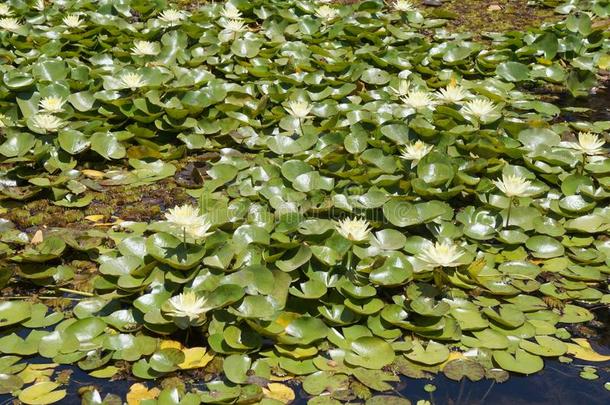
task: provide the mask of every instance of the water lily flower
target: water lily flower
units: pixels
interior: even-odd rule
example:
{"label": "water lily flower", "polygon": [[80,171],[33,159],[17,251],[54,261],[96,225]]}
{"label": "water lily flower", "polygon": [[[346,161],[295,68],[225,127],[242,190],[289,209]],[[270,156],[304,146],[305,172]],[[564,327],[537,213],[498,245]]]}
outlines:
{"label": "water lily flower", "polygon": [[579,132],[578,137],[578,142],[561,142],[560,145],[569,148],[578,150],[587,155],[597,155],[603,153],[603,147],[605,143],[605,140],[600,138],[599,136],[590,132]]}
{"label": "water lily flower", "polygon": [[37,0],[34,6],[35,9],[39,11],[44,11],[45,7],[45,3],[44,0]]}
{"label": "water lily flower", "polygon": [[74,28],[78,28],[82,26],[85,20],[81,20],[79,16],[75,14],[70,14],[63,18],[62,21],[67,27]]}
{"label": "water lily flower", "polygon": [[39,102],[39,106],[40,110],[49,113],[57,113],[63,111],[63,106],[65,102],[61,97],[51,96],[42,98]]}
{"label": "water lily flower", "polygon": [[401,79],[398,84],[398,88],[390,87],[390,88],[396,95],[400,96],[404,96],[408,95],[411,87],[411,83],[409,80],[405,79]]}
{"label": "water lily flower", "polygon": [[63,126],[63,122],[61,119],[50,114],[36,114],[32,119],[33,124],[37,127],[47,132],[55,132]]}
{"label": "water lily flower", "polygon": [[402,102],[406,105],[415,109],[420,109],[428,107],[432,107],[433,109],[435,103],[431,96],[429,92],[420,90],[416,90],[414,91],[409,91],[406,96],[401,97]]}
{"label": "water lily flower", "polygon": [[10,121],[9,117],[8,117],[4,114],[0,113],[0,128],[3,128],[7,126],[7,122],[8,124]]}
{"label": "water lily flower", "polygon": [[433,149],[433,145],[429,145],[419,140],[414,143],[406,145],[405,149],[401,152],[401,157],[407,160],[411,160],[411,168],[414,168],[422,158],[426,155]]}
{"label": "water lily flower", "polygon": [[347,218],[335,222],[335,227],[338,233],[346,239],[355,242],[359,242],[363,241],[367,239],[371,230],[370,225],[368,221],[362,218]]}
{"label": "water lily flower", "polygon": [[440,89],[437,94],[437,98],[450,103],[457,103],[463,100],[468,97],[467,91],[462,87],[454,83],[450,83],[445,89]]}
{"label": "water lily flower", "polygon": [[0,16],[9,16],[13,15],[13,13],[8,4],[2,3],[0,5]]}
{"label": "water lily flower", "polygon": [[339,11],[327,5],[323,5],[323,6],[317,8],[315,12],[316,15],[324,20],[329,21],[334,19],[339,15]]}
{"label": "water lily flower", "polygon": [[133,89],[138,88],[144,86],[146,82],[140,74],[134,73],[126,73],[121,76],[121,83],[126,87]]}
{"label": "water lily flower", "polygon": [[172,25],[175,25],[181,21],[186,17],[185,14],[181,11],[173,9],[169,9],[160,13],[158,18],[162,21],[163,21]]}
{"label": "water lily flower", "polygon": [[177,318],[188,318],[189,323],[193,323],[200,322],[207,311],[208,310],[205,305],[205,299],[196,295],[195,293],[191,292],[182,293],[169,299],[167,303],[168,309],[164,312],[169,316]]}
{"label": "water lily flower", "polygon": [[406,0],[396,0],[393,4],[394,9],[403,12],[413,11],[416,9],[415,7],[410,1]]}
{"label": "water lily flower", "polygon": [[496,107],[494,103],[489,100],[480,98],[473,100],[467,102],[462,109],[462,111],[464,114],[484,119],[487,116],[495,111]]}
{"label": "water lily flower", "polygon": [[433,267],[456,267],[462,264],[458,260],[463,256],[464,252],[459,249],[454,243],[442,243],[436,242],[435,244],[425,248],[418,258]]}
{"label": "water lily flower", "polygon": [[16,18],[6,17],[8,18],[1,18],[0,21],[0,28],[4,29],[8,31],[16,31],[23,26],[22,25]]}
{"label": "water lily flower", "polygon": [[149,41],[141,40],[139,41],[134,41],[134,46],[135,47],[131,48],[132,54],[139,56],[153,56],[158,54],[159,50],[155,47],[155,43]]}
{"label": "water lily flower", "polygon": [[244,30],[245,26],[245,22],[243,20],[239,19],[228,19],[224,24],[224,28],[228,31],[236,33]]}
{"label": "water lily flower", "polygon": [[509,175],[503,174],[502,180],[494,180],[493,182],[499,190],[500,190],[508,197],[521,197],[529,195],[527,191],[532,182],[526,180],[525,178],[517,175]]}
{"label": "water lily flower", "polygon": [[212,225],[205,216],[200,215],[198,208],[188,204],[181,206],[176,206],[164,215],[167,221],[180,228],[187,234],[195,239],[199,239],[209,235],[208,231]]}
{"label": "water lily flower", "polygon": [[229,3],[225,4],[224,8],[221,12],[221,16],[226,18],[229,19],[241,19],[242,17],[242,13],[233,4]]}
{"label": "water lily flower", "polygon": [[286,107],[284,107],[287,112],[292,116],[299,119],[307,117],[311,111],[313,107],[311,104],[306,101],[300,101],[292,100],[288,102]]}

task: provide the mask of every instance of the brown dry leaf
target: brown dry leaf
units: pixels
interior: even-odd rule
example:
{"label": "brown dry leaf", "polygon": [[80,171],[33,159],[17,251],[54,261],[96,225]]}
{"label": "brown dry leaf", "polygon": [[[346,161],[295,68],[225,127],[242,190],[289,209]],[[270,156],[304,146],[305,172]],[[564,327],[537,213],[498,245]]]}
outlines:
{"label": "brown dry leaf", "polygon": [[206,353],[206,348],[202,347],[196,347],[192,348],[181,349],[185,356],[185,360],[177,366],[181,369],[191,369],[202,368],[206,366],[214,357],[213,355]]}
{"label": "brown dry leaf", "polygon": [[567,353],[572,354],[575,358],[587,361],[598,362],[610,361],[610,355],[603,355],[594,351],[590,344],[586,339],[582,338],[572,338],[575,343],[567,343],[568,349]]}
{"label": "brown dry leaf", "polygon": [[128,405],[139,405],[142,400],[155,399],[159,396],[160,390],[156,387],[149,390],[145,385],[140,383],[136,383],[131,386],[129,391],[126,396],[127,402]]}
{"label": "brown dry leaf", "polygon": [[89,178],[94,179],[100,179],[104,177],[104,172],[99,171],[95,170],[87,169],[85,169],[81,171],[83,175],[84,175]]}
{"label": "brown dry leaf", "polygon": [[291,403],[295,398],[295,394],[293,390],[289,387],[283,384],[277,383],[268,383],[267,388],[263,388],[264,396],[268,398],[277,400],[285,404]]}
{"label": "brown dry leaf", "polygon": [[37,230],[33,236],[31,240],[31,244],[35,245],[43,242],[44,238],[42,230]]}

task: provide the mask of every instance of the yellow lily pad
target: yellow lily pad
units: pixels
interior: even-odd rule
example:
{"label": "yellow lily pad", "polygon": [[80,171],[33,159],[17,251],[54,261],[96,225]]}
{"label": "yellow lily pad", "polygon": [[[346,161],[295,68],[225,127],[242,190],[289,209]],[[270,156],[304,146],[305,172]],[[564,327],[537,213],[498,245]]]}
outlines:
{"label": "yellow lily pad", "polygon": [[60,386],[56,382],[45,381],[44,382],[40,382],[26,388],[19,393],[19,400],[25,404],[32,405],[42,405],[55,403],[63,399],[66,395],[66,390],[55,390]]}
{"label": "yellow lily pad", "polygon": [[215,357],[207,352],[206,348],[202,347],[195,347],[193,348],[182,349],[183,354],[184,352],[185,360],[177,366],[181,369],[190,369],[203,368]]}
{"label": "yellow lily pad", "polygon": [[603,355],[595,351],[587,340],[583,338],[576,338],[572,339],[575,343],[567,343],[567,353],[571,354],[576,358],[587,361],[598,362],[610,361],[610,355]]}
{"label": "yellow lily pad", "polygon": [[160,390],[157,388],[148,389],[145,385],[140,383],[136,383],[131,386],[129,391],[126,396],[127,402],[128,405],[138,405],[144,400],[155,399],[160,395]]}
{"label": "yellow lily pad", "polygon": [[295,398],[295,394],[293,390],[289,387],[283,384],[277,383],[269,383],[267,387],[263,388],[263,392],[266,398],[274,399],[279,401],[285,404],[291,403]]}

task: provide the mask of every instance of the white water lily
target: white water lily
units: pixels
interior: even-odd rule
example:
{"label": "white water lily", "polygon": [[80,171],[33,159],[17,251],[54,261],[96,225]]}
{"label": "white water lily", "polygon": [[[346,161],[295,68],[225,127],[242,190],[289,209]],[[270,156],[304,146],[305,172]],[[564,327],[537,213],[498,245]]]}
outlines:
{"label": "white water lily", "polygon": [[52,96],[48,96],[43,98],[39,102],[39,108],[43,111],[49,113],[57,113],[63,111],[63,106],[65,102],[61,97]]}
{"label": "white water lily", "polygon": [[0,21],[0,28],[4,29],[8,31],[17,31],[20,27],[21,29],[22,25],[19,21],[18,19],[9,17],[7,18],[1,18]]}
{"label": "white water lily", "polygon": [[413,11],[416,9],[415,7],[410,1],[406,0],[396,0],[393,4],[394,9],[402,12]]}
{"label": "white water lily", "polygon": [[63,24],[71,28],[77,28],[81,27],[84,23],[84,20],[81,20],[79,16],[75,14],[72,14],[68,15],[62,19]]}
{"label": "white water lily", "polygon": [[143,40],[134,41],[134,46],[131,48],[132,54],[139,56],[152,56],[156,55],[160,52],[156,47],[154,42],[147,41]]}
{"label": "white water lily", "polygon": [[597,155],[603,153],[603,147],[606,141],[597,135],[590,132],[579,132],[578,137],[578,142],[561,142],[560,145],[569,148],[578,150],[587,155]]}
{"label": "white water lily", "polygon": [[405,96],[409,94],[411,86],[411,82],[409,80],[405,79],[401,79],[398,84],[398,88],[390,87],[390,88],[396,95],[401,96]]}
{"label": "white water lily", "polygon": [[126,87],[133,89],[138,88],[144,86],[146,82],[145,81],[141,75],[136,73],[126,73],[121,76],[121,83]]}
{"label": "white water lily", "polygon": [[463,106],[462,112],[467,115],[473,116],[479,118],[484,118],[495,111],[496,107],[494,103],[489,100],[481,98],[469,101]]}
{"label": "white water lily", "polygon": [[366,220],[362,218],[346,218],[342,220],[335,221],[335,228],[340,235],[349,240],[355,242],[359,242],[363,241],[367,239],[371,230],[370,223]]}
{"label": "white water lily", "polygon": [[0,16],[9,16],[13,15],[13,13],[8,4],[2,3],[0,5]]}
{"label": "white water lily", "polygon": [[243,31],[245,27],[245,23],[243,20],[239,19],[229,19],[224,23],[224,27],[227,31],[234,32],[238,32]]}
{"label": "white water lily", "polygon": [[221,16],[226,18],[229,19],[238,19],[242,18],[242,14],[233,4],[229,3],[225,4],[224,8],[221,12]]}
{"label": "white water lily", "polygon": [[208,231],[212,225],[205,216],[200,215],[198,208],[188,204],[181,206],[176,206],[164,215],[169,222],[178,227],[190,236],[196,239],[199,239],[209,235]]}
{"label": "white water lily", "polygon": [[464,252],[459,249],[459,247],[452,243],[444,243],[436,242],[435,244],[425,248],[418,258],[433,267],[456,267],[462,264],[458,260],[463,256]]}
{"label": "white water lily", "polygon": [[296,118],[306,118],[312,110],[313,106],[306,101],[300,101],[292,100],[288,102],[286,107],[284,107],[287,112],[292,116]]}
{"label": "white water lily", "polygon": [[405,149],[401,152],[401,157],[407,160],[411,160],[411,168],[414,168],[422,158],[426,155],[433,149],[433,145],[429,145],[419,140],[414,143],[406,145]]}
{"label": "white water lily", "polygon": [[339,11],[327,5],[323,5],[323,6],[317,8],[315,11],[316,16],[328,21],[335,19],[339,14]]}
{"label": "white water lily", "polygon": [[165,312],[168,316],[179,318],[188,318],[189,322],[193,323],[197,321],[201,321],[203,317],[208,310],[205,305],[205,299],[196,295],[195,293],[191,292],[182,293],[169,299],[167,302],[167,309]]}
{"label": "white water lily", "polygon": [[35,9],[39,11],[44,11],[45,7],[45,1],[43,0],[37,0],[34,6]]}
{"label": "white water lily", "polygon": [[401,99],[404,104],[415,109],[420,109],[428,107],[432,107],[433,109],[435,103],[431,96],[430,92],[419,90],[410,91],[404,96]]}
{"label": "white water lily", "polygon": [[61,119],[50,114],[36,114],[32,119],[32,123],[37,127],[47,132],[55,132],[63,126],[63,122]]}
{"label": "white water lily", "polygon": [[468,92],[462,87],[454,83],[450,83],[445,89],[440,89],[437,94],[437,98],[447,102],[453,103],[457,103],[463,100],[468,97]]}
{"label": "white water lily", "polygon": [[516,175],[509,175],[503,174],[502,180],[494,180],[493,182],[499,190],[500,190],[508,197],[522,197],[528,195],[528,189],[531,184],[531,182],[527,180],[523,177]]}
{"label": "white water lily", "polygon": [[183,12],[178,10],[173,9],[169,9],[160,13],[158,18],[163,21],[170,24],[174,25],[178,23],[183,20],[186,16]]}

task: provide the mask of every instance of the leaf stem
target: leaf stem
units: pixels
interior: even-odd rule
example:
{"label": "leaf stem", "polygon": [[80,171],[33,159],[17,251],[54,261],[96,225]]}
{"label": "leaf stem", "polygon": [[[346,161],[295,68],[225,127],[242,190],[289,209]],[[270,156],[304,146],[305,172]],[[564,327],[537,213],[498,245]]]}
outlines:
{"label": "leaf stem", "polygon": [[[95,294],[66,288],[62,288],[60,287],[55,289],[62,292],[69,293],[79,295],[87,297],[95,297]],[[55,297],[58,298],[62,298],[60,297]]]}
{"label": "leaf stem", "polygon": [[513,202],[514,197],[511,196],[509,200],[509,204],[508,209],[506,220],[505,227],[508,227],[509,225],[510,217],[511,213],[511,209],[513,205],[514,201]]}
{"label": "leaf stem", "polygon": [[351,247],[349,251],[348,250],[347,261],[347,265],[346,263],[347,271],[350,272],[351,272],[352,268],[352,257],[353,253]]}

